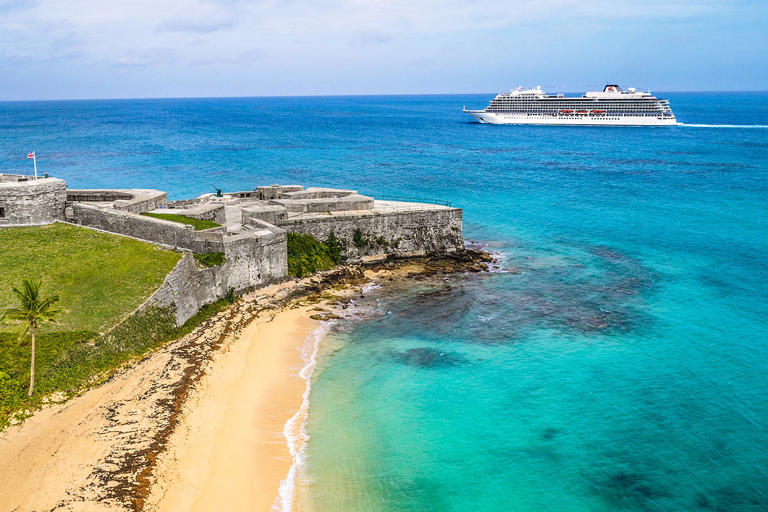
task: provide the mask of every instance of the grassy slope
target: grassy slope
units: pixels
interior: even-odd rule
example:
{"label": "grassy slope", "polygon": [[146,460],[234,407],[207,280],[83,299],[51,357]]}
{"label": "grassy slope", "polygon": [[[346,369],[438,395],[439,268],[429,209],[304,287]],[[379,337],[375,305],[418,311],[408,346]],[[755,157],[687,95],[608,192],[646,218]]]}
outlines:
{"label": "grassy slope", "polygon": [[[61,318],[60,325],[46,330],[68,331],[83,330],[101,331],[113,325],[138,306],[159,286],[181,256],[177,254],[137,240],[102,233],[66,224],[56,223],[48,226],[23,228],[0,228],[0,308],[15,306],[16,302],[10,287],[20,285],[22,279],[43,279],[42,291],[45,296],[55,293],[60,295],[60,306],[67,311]],[[0,331],[12,330],[13,326],[1,326]]]}
{"label": "grassy slope", "polygon": [[0,309],[17,305],[10,286],[18,286],[23,278],[43,279],[43,295],[58,293],[61,298],[60,306],[66,311],[58,325],[49,324],[38,337],[36,364],[36,394],[31,398],[26,397],[29,375],[30,349],[28,340],[18,340],[18,326],[0,324],[0,430],[4,429],[15,412],[36,409],[47,394],[59,391],[69,397],[84,387],[96,384],[126,362],[188,331],[199,322],[225,307],[223,301],[207,307],[181,328],[176,328],[172,310],[153,308],[128,320],[105,336],[98,336],[96,332],[113,326],[142,303],[162,282],[182,255],[146,243],[64,224],[55,224],[42,227],[0,229]]}
{"label": "grassy slope", "polygon": [[180,223],[190,225],[196,230],[203,230],[221,226],[222,225],[210,220],[199,219],[177,214],[164,214],[147,212],[140,214],[146,216]]}
{"label": "grassy slope", "polygon": [[182,326],[176,327],[172,309],[151,307],[129,318],[108,333],[100,336],[86,331],[43,334],[37,339],[35,395],[28,397],[30,352],[28,343],[20,344],[16,336],[9,333],[0,333],[0,431],[7,427],[12,418],[22,419],[30,414],[43,403],[45,397],[57,392],[61,394],[58,399],[71,397],[83,390],[101,383],[124,365],[171,340],[176,339],[190,332],[202,322],[229,306],[228,300],[220,300],[205,306]]}

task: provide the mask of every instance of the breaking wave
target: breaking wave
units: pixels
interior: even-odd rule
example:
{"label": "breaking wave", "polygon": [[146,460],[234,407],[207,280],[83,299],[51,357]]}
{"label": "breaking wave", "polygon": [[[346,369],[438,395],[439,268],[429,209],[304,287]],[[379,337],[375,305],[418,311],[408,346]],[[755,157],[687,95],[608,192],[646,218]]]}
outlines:
{"label": "breaking wave", "polygon": [[306,382],[306,386],[299,409],[285,424],[283,431],[292,459],[292,464],[285,479],[280,483],[278,495],[272,507],[272,512],[289,512],[293,510],[298,476],[305,466],[306,456],[306,448],[309,438],[306,428],[306,424],[308,416],[312,374],[316,365],[321,340],[331,327],[328,323],[324,323],[309,334],[302,352],[302,358],[305,362],[305,366],[300,370],[299,375]]}

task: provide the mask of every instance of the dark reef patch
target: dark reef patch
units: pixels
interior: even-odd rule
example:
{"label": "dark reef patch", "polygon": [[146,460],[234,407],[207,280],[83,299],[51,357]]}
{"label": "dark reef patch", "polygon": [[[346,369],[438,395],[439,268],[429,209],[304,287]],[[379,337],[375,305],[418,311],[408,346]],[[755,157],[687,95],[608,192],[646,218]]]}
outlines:
{"label": "dark reef patch", "polygon": [[452,333],[457,323],[461,323],[472,307],[473,297],[461,284],[460,277],[456,276],[455,283],[451,284],[444,281],[432,284],[425,281],[423,286],[414,286],[410,282],[410,288],[397,288],[394,300],[390,300],[388,295],[386,302],[390,314],[381,320],[388,323],[388,331],[403,335],[415,332],[430,332],[432,337],[446,337]]}
{"label": "dark reef patch", "polygon": [[362,303],[381,313],[373,322],[361,328],[375,332],[385,332],[393,338],[417,336],[422,339],[444,343],[503,344],[525,341],[533,329],[554,329],[586,335],[621,333],[651,325],[652,319],[644,307],[646,295],[656,284],[660,276],[642,264],[639,260],[614,246],[565,246],[568,256],[546,254],[540,257],[532,253],[504,260],[504,268],[514,268],[515,272],[468,274],[455,274],[447,281],[444,276],[415,276],[390,285],[361,299]]}
{"label": "dark reef patch", "polygon": [[450,367],[463,363],[466,360],[461,356],[453,352],[449,352],[428,347],[411,348],[403,352],[391,352],[392,358],[403,364],[423,368]]}
{"label": "dark reef patch", "polygon": [[560,432],[558,429],[551,427],[547,427],[541,434],[541,439],[547,441],[553,440],[559,433]]}
{"label": "dark reef patch", "polygon": [[596,485],[596,491],[600,496],[624,510],[638,509],[644,510],[656,500],[670,496],[668,492],[655,482],[649,476],[638,473],[623,471],[619,471],[608,475]]}
{"label": "dark reef patch", "polygon": [[743,486],[736,485],[719,487],[707,492],[699,492],[694,496],[692,509],[713,510],[728,512],[755,512],[768,510],[768,498],[766,491],[756,488],[752,482],[745,482]]}

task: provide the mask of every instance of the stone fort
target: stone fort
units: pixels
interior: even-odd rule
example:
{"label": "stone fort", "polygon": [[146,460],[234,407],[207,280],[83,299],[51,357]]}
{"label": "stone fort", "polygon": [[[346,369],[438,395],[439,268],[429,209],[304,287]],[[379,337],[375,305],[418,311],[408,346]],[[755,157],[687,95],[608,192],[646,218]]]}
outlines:
{"label": "stone fort", "polygon": [[[253,190],[228,193],[206,194],[197,198],[168,202],[166,192],[149,189],[69,189],[63,180],[49,177],[36,179],[27,176],[0,174],[0,227],[41,225],[56,222],[66,222],[146,241],[186,253],[159,289],[145,305],[174,306],[177,323],[182,323],[195,314],[201,306],[225,296],[232,287],[239,292],[282,280],[287,277],[287,232],[311,235],[320,240],[326,240],[332,232],[339,241],[347,261],[354,262],[452,253],[463,250],[462,211],[447,204],[380,200],[349,190],[283,185],[259,186]],[[145,213],[168,213],[215,222],[220,226],[197,231],[190,225],[143,215]],[[192,254],[223,252],[226,261],[219,267],[198,268]]]}

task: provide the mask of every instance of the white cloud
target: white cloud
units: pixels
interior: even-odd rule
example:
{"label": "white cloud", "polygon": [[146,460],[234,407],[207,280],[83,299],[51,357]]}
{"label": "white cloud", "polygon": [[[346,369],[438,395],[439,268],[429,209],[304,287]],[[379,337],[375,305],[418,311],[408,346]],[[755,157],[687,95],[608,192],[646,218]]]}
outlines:
{"label": "white cloud", "polygon": [[[600,30],[614,30],[626,23],[645,23],[650,27],[665,22],[715,15],[733,8],[731,4],[714,0],[522,0],[502,2],[495,0],[260,0],[253,1],[235,0],[38,0],[34,1],[0,0],[0,75],[18,67],[53,75],[57,66],[71,73],[70,81],[77,81],[76,71],[87,81],[108,80],[117,69],[123,76],[113,83],[131,87],[130,77],[137,77],[133,87],[160,80],[165,74],[168,87],[176,86],[180,94],[196,94],[197,90],[181,90],[180,76],[188,86],[203,74],[207,94],[216,77],[230,85],[237,79],[252,84],[273,84],[242,92],[302,92],[289,87],[275,86],[277,74],[284,77],[284,82],[325,83],[321,92],[338,91],[346,73],[365,87],[360,75],[365,74],[369,82],[386,77],[378,71],[388,65],[390,74],[413,76],[415,85],[427,84],[419,73],[449,68],[454,55],[464,54],[466,67],[472,58],[495,58],[499,66],[520,65],[520,53],[537,52],[542,39],[550,52],[569,52],[572,42]],[[153,94],[170,94],[177,89],[166,89]],[[533,34],[537,41],[520,40]],[[0,98],[6,96],[0,83]]]}
{"label": "white cloud", "polygon": [[253,1],[177,0],[166,1],[148,0],[115,1],[88,0],[40,0],[25,6],[17,2],[0,4],[0,12],[5,11],[0,24],[3,55],[28,58],[49,52],[52,46],[68,45],[92,61],[120,60],[151,49],[164,48],[183,61],[197,61],[221,52],[226,56],[256,50],[277,54],[284,48],[300,47],[310,52],[359,43],[385,43],[399,37],[419,35],[436,36],[472,30],[498,30],[521,21],[538,19],[545,23],[564,17],[574,20],[586,17],[622,18],[686,16],[714,8],[706,2],[619,1],[521,0],[516,2],[449,0],[404,1],[398,0]]}

